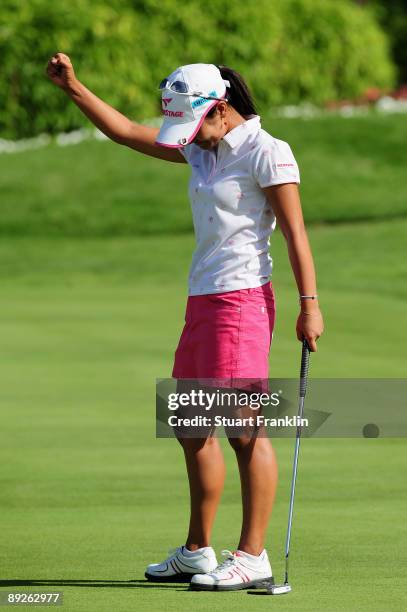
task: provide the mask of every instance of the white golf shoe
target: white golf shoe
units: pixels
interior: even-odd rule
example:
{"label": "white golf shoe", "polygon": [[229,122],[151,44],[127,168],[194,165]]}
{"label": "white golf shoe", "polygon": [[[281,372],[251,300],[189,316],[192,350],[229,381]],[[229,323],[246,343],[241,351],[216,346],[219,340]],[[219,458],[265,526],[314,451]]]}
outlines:
{"label": "white golf shoe", "polygon": [[145,576],[149,581],[160,582],[189,582],[193,575],[201,574],[205,574],[215,569],[218,565],[215,553],[212,547],[204,547],[194,551],[190,551],[183,546],[173,549],[169,551],[170,555],[166,560],[161,563],[151,564],[146,569]]}
{"label": "white golf shoe", "polygon": [[219,591],[238,590],[262,586],[263,581],[272,578],[272,571],[267,554],[265,549],[259,557],[240,551],[232,552],[228,550],[224,550],[221,554],[227,557],[215,570],[204,574],[197,574],[193,576],[189,587],[194,590],[215,590]]}

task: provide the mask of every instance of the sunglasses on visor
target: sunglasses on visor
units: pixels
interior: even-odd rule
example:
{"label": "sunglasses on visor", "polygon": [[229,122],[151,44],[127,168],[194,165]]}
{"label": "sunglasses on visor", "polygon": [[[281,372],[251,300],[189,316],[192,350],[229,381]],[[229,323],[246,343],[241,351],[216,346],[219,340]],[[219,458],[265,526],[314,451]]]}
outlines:
{"label": "sunglasses on visor", "polygon": [[[171,84],[166,77],[161,82],[159,86],[160,90],[164,89],[168,89],[182,95],[187,95],[197,97],[201,97],[206,99],[223,101],[226,98],[220,98],[206,95],[202,92],[198,91],[189,91],[188,86],[184,81],[175,81]],[[226,84],[229,85],[229,81],[225,81]]]}

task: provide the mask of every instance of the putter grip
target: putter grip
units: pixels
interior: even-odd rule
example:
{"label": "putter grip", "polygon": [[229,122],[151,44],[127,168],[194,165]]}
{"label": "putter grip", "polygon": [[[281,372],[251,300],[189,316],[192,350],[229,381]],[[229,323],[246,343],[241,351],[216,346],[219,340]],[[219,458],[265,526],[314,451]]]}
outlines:
{"label": "putter grip", "polygon": [[302,349],[301,367],[300,374],[300,397],[305,397],[306,392],[307,382],[309,363],[309,354],[310,352],[308,343],[305,339],[303,340]]}

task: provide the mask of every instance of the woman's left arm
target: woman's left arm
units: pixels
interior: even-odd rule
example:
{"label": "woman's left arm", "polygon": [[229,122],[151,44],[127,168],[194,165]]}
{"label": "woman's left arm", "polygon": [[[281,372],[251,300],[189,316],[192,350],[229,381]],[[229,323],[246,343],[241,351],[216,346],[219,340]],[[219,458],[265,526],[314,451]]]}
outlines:
{"label": "woman's left arm", "polygon": [[[289,257],[300,295],[317,295],[316,277],[312,254],[304,223],[297,183],[285,183],[263,188],[269,204],[272,208],[287,243]],[[302,299],[300,311],[297,321],[296,330],[298,340],[302,341],[304,337],[308,341],[311,351],[317,351],[316,340],[320,337],[324,329],[323,319],[319,306],[318,299]]]}

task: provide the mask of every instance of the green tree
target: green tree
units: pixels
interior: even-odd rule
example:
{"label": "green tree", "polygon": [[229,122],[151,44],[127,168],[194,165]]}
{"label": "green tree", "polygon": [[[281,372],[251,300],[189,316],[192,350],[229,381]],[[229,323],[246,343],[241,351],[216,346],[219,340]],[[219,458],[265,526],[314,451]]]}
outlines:
{"label": "green tree", "polygon": [[350,0],[257,0],[255,5],[231,0],[226,5],[218,0],[188,0],[182,4],[174,0],[72,0],[60,3],[38,0],[22,3],[18,0],[2,0],[0,11],[0,132],[3,137],[14,138],[73,129],[89,123],[63,93],[55,90],[45,75],[46,62],[53,53],[62,51],[70,55],[79,78],[98,95],[127,115],[137,120],[158,115],[160,111],[159,82],[179,65],[198,62],[222,63],[231,66],[242,73],[252,88],[260,110],[274,104],[294,104],[306,99],[320,104],[332,99],[358,96],[368,87],[391,88],[394,83],[395,71],[391,61],[388,40],[376,22],[374,13],[363,9]]}

